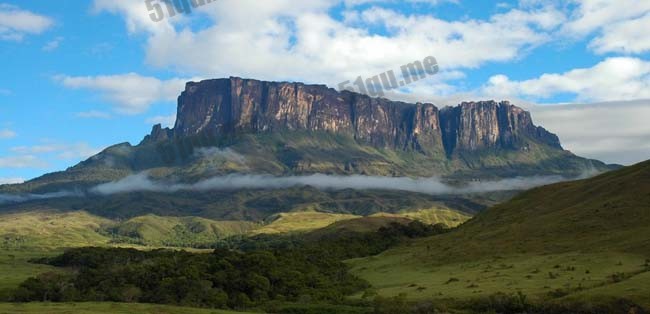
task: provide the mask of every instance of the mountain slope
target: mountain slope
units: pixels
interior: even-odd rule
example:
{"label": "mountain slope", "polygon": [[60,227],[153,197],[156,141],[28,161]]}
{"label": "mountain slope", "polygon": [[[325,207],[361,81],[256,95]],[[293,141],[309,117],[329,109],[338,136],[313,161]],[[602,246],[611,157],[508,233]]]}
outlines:
{"label": "mountain slope", "polygon": [[534,252],[541,253],[616,251],[641,254],[650,256],[650,160],[633,166],[601,175],[590,179],[556,184],[529,190],[503,204],[490,208],[451,233],[422,243],[445,251],[448,258],[469,258],[497,254],[506,254]]}
{"label": "mountain slope", "polygon": [[525,294],[539,300],[554,302],[574,302],[605,303],[614,298],[624,298],[650,308],[650,286],[643,283],[650,273],[650,160],[589,179],[555,184],[530,190],[502,204],[492,207],[449,233],[419,240],[387,251],[377,256],[351,261],[357,275],[371,282],[382,295],[408,294],[410,298],[460,299],[464,300],[492,295],[497,292]]}

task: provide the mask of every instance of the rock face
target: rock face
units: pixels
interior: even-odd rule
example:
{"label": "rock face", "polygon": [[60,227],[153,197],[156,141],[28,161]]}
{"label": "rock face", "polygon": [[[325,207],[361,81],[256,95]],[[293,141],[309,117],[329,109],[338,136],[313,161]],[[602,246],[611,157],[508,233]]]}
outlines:
{"label": "rock face", "polygon": [[339,92],[322,85],[307,85],[300,83],[270,82],[235,78],[188,82],[185,90],[178,99],[177,122],[172,130],[156,126],[145,141],[158,141],[204,134],[218,135],[253,132],[294,131],[321,131],[347,134],[358,140],[378,147],[403,150],[415,150],[425,153],[445,153],[448,157],[459,151],[474,151],[492,148],[526,150],[527,140],[533,140],[561,150],[559,138],[542,128],[534,125],[529,113],[505,101],[465,102],[456,107],[448,107],[440,110],[432,104],[411,104],[370,97],[346,91]]}

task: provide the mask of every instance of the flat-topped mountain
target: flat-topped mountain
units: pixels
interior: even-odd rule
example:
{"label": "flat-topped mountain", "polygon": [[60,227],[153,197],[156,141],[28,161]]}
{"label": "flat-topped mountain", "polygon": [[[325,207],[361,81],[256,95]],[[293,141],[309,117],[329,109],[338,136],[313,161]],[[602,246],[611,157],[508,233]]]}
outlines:
{"label": "flat-topped mountain", "polygon": [[282,175],[323,174],[429,177],[434,176],[457,179],[495,178],[538,175],[577,176],[586,172],[597,172],[612,169],[601,162],[578,157],[563,149],[557,136],[534,124],[530,113],[505,101],[464,102],[457,106],[438,109],[434,104],[422,103],[411,104],[344,91],[340,92],[322,85],[306,85],[301,83],[269,82],[234,77],[187,83],[178,100],[177,121],[172,129],[154,126],[152,132],[137,146],[126,143],[116,145],[63,172],[49,174],[22,184],[0,188],[5,192],[26,192],[39,193],[84,188],[145,171],[153,178],[187,182],[193,182],[214,176],[234,173]]}
{"label": "flat-topped mountain", "polygon": [[340,93],[323,85],[306,85],[299,83],[268,82],[235,78],[189,82],[179,98],[177,120],[174,129],[162,129],[157,125],[145,142],[184,138],[205,134],[220,136],[247,133],[263,133],[291,131],[327,132],[349,136],[362,143],[376,147],[403,150],[410,150],[433,155],[443,152],[449,157],[458,151],[472,152],[490,148],[499,148],[515,150],[528,148],[527,140],[532,140],[556,149],[562,149],[558,138],[543,128],[534,126],[529,113],[505,101],[499,103],[492,101],[463,103],[457,107],[440,109],[432,104],[410,104],[344,91]]}

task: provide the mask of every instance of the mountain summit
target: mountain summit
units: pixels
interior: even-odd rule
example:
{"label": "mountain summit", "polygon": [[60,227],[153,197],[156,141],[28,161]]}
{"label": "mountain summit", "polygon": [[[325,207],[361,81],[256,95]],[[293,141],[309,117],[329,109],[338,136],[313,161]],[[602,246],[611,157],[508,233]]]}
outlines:
{"label": "mountain summit", "polygon": [[363,144],[385,149],[408,150],[433,155],[443,152],[450,157],[456,152],[468,152],[494,148],[514,150],[525,150],[529,148],[527,141],[531,140],[558,150],[562,150],[558,137],[542,128],[534,126],[529,113],[505,101],[499,103],[492,101],[462,103],[457,107],[440,110],[432,104],[411,104],[372,97],[347,91],[339,92],[322,85],[307,85],[299,83],[269,82],[236,78],[189,82],[179,98],[177,120],[174,129],[162,129],[158,124],[145,142],[153,142],[190,137],[205,134],[224,136],[246,133],[263,133],[293,131],[326,132],[349,136]]}

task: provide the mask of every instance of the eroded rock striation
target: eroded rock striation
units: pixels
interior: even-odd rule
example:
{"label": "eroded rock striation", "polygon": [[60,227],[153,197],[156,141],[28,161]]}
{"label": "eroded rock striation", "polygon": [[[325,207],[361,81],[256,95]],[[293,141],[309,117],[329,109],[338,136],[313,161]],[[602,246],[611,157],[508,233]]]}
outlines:
{"label": "eroded rock striation", "polygon": [[227,79],[218,79],[187,83],[186,88],[178,99],[177,121],[173,129],[166,129],[156,126],[145,141],[158,141],[204,134],[221,135],[250,132],[255,133],[281,131],[321,131],[346,134],[359,141],[383,148],[420,151],[424,153],[444,152],[448,157],[459,151],[469,152],[493,148],[518,150],[527,148],[527,141],[531,140],[562,150],[557,136],[533,124],[530,113],[505,101],[465,102],[455,107],[447,107],[440,110],[432,104],[426,103],[413,104],[372,97],[347,91],[340,92],[322,85],[308,85],[300,83],[270,82],[231,77]]}

